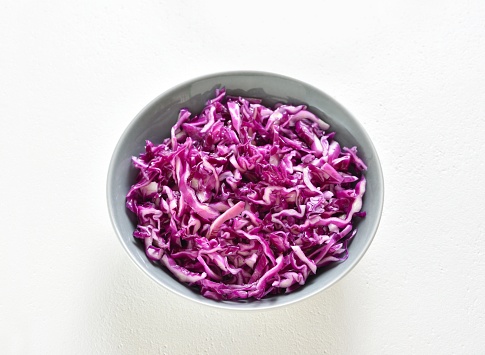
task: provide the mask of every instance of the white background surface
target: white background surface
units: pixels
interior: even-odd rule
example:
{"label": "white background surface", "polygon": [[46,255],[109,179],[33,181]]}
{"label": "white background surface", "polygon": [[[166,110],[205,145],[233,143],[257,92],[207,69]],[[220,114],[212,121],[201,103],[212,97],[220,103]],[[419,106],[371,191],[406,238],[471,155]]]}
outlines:
{"label": "white background surface", "polygon": [[[4,1],[0,1],[0,121],[1,193],[0,214],[2,229],[0,244],[0,347],[3,354],[197,354],[480,354],[485,352],[484,158],[485,104],[485,1],[437,1],[293,2],[289,3],[177,1]],[[385,212],[375,241],[361,263],[343,280],[324,293],[283,309],[240,313],[209,308],[190,302],[160,288],[133,265],[119,243],[110,224],[105,199],[105,183],[110,156],[123,130],[143,106],[160,93],[185,80],[212,72],[243,69],[264,70],[291,76],[317,86],[341,102],[364,124],[381,156],[386,183]]]}

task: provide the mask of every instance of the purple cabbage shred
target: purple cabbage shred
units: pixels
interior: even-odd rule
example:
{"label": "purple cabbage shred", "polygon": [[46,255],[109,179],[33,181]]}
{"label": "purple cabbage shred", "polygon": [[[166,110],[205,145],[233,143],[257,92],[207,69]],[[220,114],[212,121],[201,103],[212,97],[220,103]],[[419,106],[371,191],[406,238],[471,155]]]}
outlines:
{"label": "purple cabbage shred", "polygon": [[357,155],[357,148],[342,147],[333,139],[334,133],[328,132],[329,125],[309,111],[304,105],[294,106],[279,104],[274,109],[265,107],[259,99],[227,96],[223,87],[197,116],[182,108],[177,122],[171,130],[171,136],[158,145],[147,140],[145,152],[132,160],[139,173],[137,180],[127,194],[126,207],[137,216],[138,225],[133,235],[144,243],[146,255],[149,259],[166,267],[178,280],[198,288],[203,296],[217,300],[260,299],[268,295],[291,292],[302,286],[311,274],[316,274],[319,268],[346,260],[348,256],[348,245],[357,232],[353,225],[356,219],[365,217],[365,212],[361,211],[366,182],[364,175],[367,166]]}

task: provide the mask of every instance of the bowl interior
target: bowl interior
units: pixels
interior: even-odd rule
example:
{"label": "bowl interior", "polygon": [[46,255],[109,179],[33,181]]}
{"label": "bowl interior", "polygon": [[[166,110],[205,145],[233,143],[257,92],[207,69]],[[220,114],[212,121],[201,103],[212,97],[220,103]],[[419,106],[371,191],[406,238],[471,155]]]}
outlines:
{"label": "bowl interior", "polygon": [[[134,262],[155,281],[178,294],[204,304],[225,308],[240,309],[264,309],[289,304],[308,297],[329,287],[350,271],[362,257],[372,241],[378,226],[383,206],[383,179],[379,160],[370,138],[357,120],[337,102],[321,91],[303,82],[287,77],[275,74],[258,72],[229,72],[210,75],[186,82],[160,95],[147,105],[135,118],[125,130],[115,149],[108,172],[107,191],[108,206],[113,226],[122,244]],[[170,136],[170,129],[176,121],[180,108],[187,108],[194,114],[201,111],[206,101],[214,96],[215,89],[224,86],[230,95],[262,98],[264,104],[271,106],[279,102],[291,104],[306,104],[312,112],[330,124],[330,130],[336,132],[335,138],[341,145],[358,147],[359,155],[369,167],[366,173],[367,189],[364,199],[363,209],[368,215],[357,224],[358,232],[349,247],[349,258],[344,262],[327,269],[308,279],[304,287],[292,293],[271,297],[258,301],[249,300],[241,301],[223,301],[219,302],[205,298],[189,287],[179,282],[168,272],[161,267],[149,261],[145,255],[144,250],[132,236],[133,231],[136,227],[135,218],[125,207],[125,196],[130,187],[134,183],[137,173],[131,164],[131,157],[139,155],[144,149],[146,139],[158,144],[165,138]]]}

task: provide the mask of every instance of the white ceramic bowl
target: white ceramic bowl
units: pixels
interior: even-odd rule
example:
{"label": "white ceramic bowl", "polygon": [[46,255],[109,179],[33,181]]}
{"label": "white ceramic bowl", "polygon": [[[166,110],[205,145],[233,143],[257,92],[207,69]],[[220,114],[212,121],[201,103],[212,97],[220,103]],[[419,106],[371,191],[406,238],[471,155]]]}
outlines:
{"label": "white ceramic bowl", "polygon": [[[283,306],[302,300],[326,289],[346,275],[361,259],[369,247],[377,230],[383,207],[383,175],[378,157],[370,138],[360,123],[343,107],[333,99],[318,89],[301,81],[284,76],[265,72],[238,71],[211,74],[185,82],[167,91],[154,99],[136,116],[123,133],[114,151],[109,168],[107,184],[107,202],[112,223],[118,237],[129,256],[141,270],[157,283],[183,297],[211,306],[241,310],[258,310]],[[226,87],[228,94],[261,98],[264,104],[271,106],[278,102],[282,102],[295,105],[305,103],[313,113],[330,123],[330,130],[336,132],[335,138],[341,145],[358,147],[359,155],[369,167],[366,173],[367,188],[362,209],[368,214],[357,223],[358,233],[348,248],[350,256],[347,260],[309,278],[304,286],[293,293],[274,296],[260,300],[230,301],[216,301],[205,298],[192,289],[176,280],[172,275],[160,266],[154,264],[147,259],[144,250],[132,235],[136,226],[135,217],[125,206],[125,196],[136,177],[136,171],[131,164],[131,156],[138,156],[144,149],[146,139],[159,143],[162,139],[170,136],[170,129],[177,119],[179,110],[186,106],[193,113],[201,112],[206,101],[214,95],[215,89],[222,86]]]}

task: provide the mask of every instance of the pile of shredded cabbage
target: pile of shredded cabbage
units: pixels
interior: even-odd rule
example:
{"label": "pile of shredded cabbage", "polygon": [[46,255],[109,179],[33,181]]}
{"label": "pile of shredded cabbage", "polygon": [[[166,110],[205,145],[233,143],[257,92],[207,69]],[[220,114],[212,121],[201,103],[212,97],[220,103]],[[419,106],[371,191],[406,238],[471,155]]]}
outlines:
{"label": "pile of shredded cabbage", "polygon": [[260,99],[227,96],[223,87],[198,115],[194,116],[186,109],[181,109],[177,123],[171,128],[171,136],[158,145],[146,141],[146,152],[132,159],[134,165],[139,171],[139,176],[127,195],[126,206],[137,216],[138,224],[133,236],[143,240],[147,257],[162,264],[180,281],[197,287],[203,296],[218,300],[262,298],[269,294],[288,293],[302,286],[310,274],[316,274],[318,268],[346,259],[348,255],[347,245],[357,232],[353,227],[354,217],[364,217],[366,212],[360,212],[366,184],[363,172],[367,167],[358,156],[356,148],[341,147],[333,138],[335,133],[327,132],[329,125],[307,110],[305,105],[294,106],[279,104],[274,109],[263,106]]}

